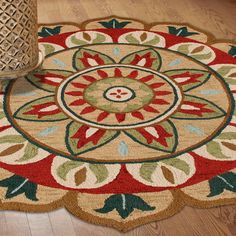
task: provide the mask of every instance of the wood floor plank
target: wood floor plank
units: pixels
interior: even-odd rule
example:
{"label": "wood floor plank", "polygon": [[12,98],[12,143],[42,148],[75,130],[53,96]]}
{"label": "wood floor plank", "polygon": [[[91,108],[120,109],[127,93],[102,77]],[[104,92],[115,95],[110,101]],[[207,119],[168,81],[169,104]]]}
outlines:
{"label": "wood floor plank", "polygon": [[53,230],[55,236],[66,236],[64,235],[72,236],[76,236],[76,232],[75,232],[71,217],[69,213],[64,209],[60,209],[49,213],[49,216]]}
{"label": "wood floor plank", "polygon": [[32,236],[30,230],[26,213],[10,211],[5,211],[5,215],[7,227],[7,235],[10,236]]}
{"label": "wood floor plank", "polygon": [[51,224],[49,217],[47,213],[35,213],[31,214],[27,213],[27,217],[31,233],[32,236],[43,236],[41,235],[50,236],[54,236]]}
{"label": "wood floor plank", "polygon": [[6,220],[4,212],[0,212],[0,235],[3,236],[7,236],[7,227]]}

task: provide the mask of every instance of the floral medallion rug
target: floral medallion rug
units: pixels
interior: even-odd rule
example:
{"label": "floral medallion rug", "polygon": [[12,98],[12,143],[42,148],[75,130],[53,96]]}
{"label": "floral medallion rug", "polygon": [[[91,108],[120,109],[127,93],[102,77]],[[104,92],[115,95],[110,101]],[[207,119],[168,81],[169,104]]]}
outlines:
{"label": "floral medallion rug", "polygon": [[235,107],[236,85],[236,47],[233,43],[214,40],[212,36],[187,24],[179,25],[172,23],[155,23],[148,25],[135,20],[111,17],[86,22],[80,25],[70,24],[42,25],[39,29],[39,46],[45,57],[42,67],[23,78],[13,81],[2,81],[0,93],[1,104],[0,120],[0,209],[33,212],[44,212],[63,207],[76,216],[89,222],[110,226],[122,231],[126,231],[143,224],[169,217],[181,210],[185,205],[205,208],[236,203],[236,118]]}

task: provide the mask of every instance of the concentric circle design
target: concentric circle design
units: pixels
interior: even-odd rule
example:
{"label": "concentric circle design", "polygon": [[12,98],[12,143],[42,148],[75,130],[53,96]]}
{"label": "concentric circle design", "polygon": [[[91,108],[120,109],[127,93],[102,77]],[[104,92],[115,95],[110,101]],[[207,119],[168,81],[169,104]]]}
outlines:
{"label": "concentric circle design", "polygon": [[[148,160],[159,160],[177,156],[205,144],[227,125],[232,109],[231,98],[228,90],[221,78],[217,77],[200,64],[168,50],[162,49],[151,49],[147,47],[132,45],[119,45],[123,52],[116,64],[112,58],[98,51],[97,47],[93,46],[70,50],[62,50],[47,57],[44,65],[50,65],[55,56],[64,64],[63,60],[70,55],[72,63],[63,70],[53,69],[45,69],[34,73],[24,80],[13,82],[9,88],[9,95],[6,100],[6,110],[13,125],[28,138],[41,147],[68,158],[78,160],[90,160],[108,163],[119,162],[136,162]],[[19,94],[23,86],[31,90],[35,86],[40,89],[36,96],[31,94],[19,100],[14,94]],[[191,69],[173,68],[171,59],[177,55],[184,64],[189,65]],[[118,45],[111,44],[106,46],[107,50],[113,51]],[[37,133],[34,124],[40,124],[40,129]],[[125,51],[132,49],[133,53],[126,55]],[[136,155],[144,150],[149,150],[143,155]],[[55,138],[63,134],[64,139]],[[49,132],[49,135],[44,135],[44,132]],[[146,67],[140,66],[145,63]],[[191,135],[191,142],[188,141]]]}
{"label": "concentric circle design", "polygon": [[[101,66],[90,69],[74,75],[63,82],[59,87],[57,93],[57,100],[60,107],[63,111],[75,120],[87,124],[100,128],[113,129],[127,129],[145,126],[159,122],[167,117],[177,109],[182,99],[180,88],[171,80],[167,76],[151,70],[130,65],[121,65],[106,66]],[[116,114],[127,114],[127,117],[125,121],[119,124],[116,120],[111,119],[98,122],[97,117],[93,115],[90,117],[87,113],[83,114],[84,104],[80,106],[75,106],[71,99],[71,91],[77,92],[81,92],[85,101],[86,102],[98,110]],[[132,117],[128,118],[128,115],[132,112],[138,111],[153,102],[156,98],[155,93],[158,93],[159,86],[160,88],[168,93],[168,101],[163,101],[163,104],[153,104],[153,108],[156,112],[148,115],[140,122],[134,121]],[[76,87],[82,79],[88,77],[95,78],[96,81],[92,82],[86,88]],[[147,78],[145,77],[152,76],[152,82],[142,82],[142,78]],[[116,77],[117,70],[125,76],[122,77]],[[137,78],[128,78],[132,77],[132,73],[137,73]],[[99,76],[102,70],[106,78]],[[151,84],[156,84],[152,89]]]}
{"label": "concentric circle design", "polygon": [[114,86],[110,87],[105,91],[103,97],[112,102],[126,102],[130,100],[135,98],[136,96],[135,92],[130,88],[129,87],[121,86]]}

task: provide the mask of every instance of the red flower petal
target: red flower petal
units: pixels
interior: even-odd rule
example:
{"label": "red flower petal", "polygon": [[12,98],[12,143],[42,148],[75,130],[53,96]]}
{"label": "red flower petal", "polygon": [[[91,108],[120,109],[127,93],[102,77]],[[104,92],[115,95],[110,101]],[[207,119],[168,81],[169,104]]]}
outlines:
{"label": "red flower petal", "polygon": [[77,146],[77,148],[80,148],[84,146],[90,142],[92,142],[95,146],[98,143],[101,138],[106,132],[105,130],[98,129],[94,131],[97,131],[88,136],[87,131],[90,131],[88,130],[92,128],[86,125],[82,125],[78,130],[71,138],[74,139],[78,139]]}
{"label": "red flower petal", "polygon": [[133,60],[130,64],[132,65],[136,65],[143,66],[146,68],[150,68],[152,65],[154,60],[156,60],[156,58],[151,58],[151,52],[149,52],[141,56],[137,54],[135,56]]}
{"label": "red flower petal", "polygon": [[144,109],[144,110],[148,112],[156,113],[160,113],[158,110],[148,105],[142,108]]}
{"label": "red flower petal", "polygon": [[65,94],[73,96],[82,96],[83,94],[83,92],[79,91],[73,91],[69,92],[66,92]]}
{"label": "red flower petal", "polygon": [[[66,76],[60,75],[53,73],[47,72],[49,73],[43,74],[34,74],[35,77],[40,79],[40,81],[38,82],[45,84],[47,84],[53,86],[58,86],[61,82],[63,80],[67,77]],[[58,82],[53,81],[53,77],[54,78],[58,79]],[[50,79],[51,77],[52,79],[52,80]]]}
{"label": "red flower petal", "polygon": [[84,52],[83,55],[85,57],[81,58],[78,58],[81,60],[85,67],[95,66],[90,64],[88,59],[92,59],[94,60],[96,65],[102,65],[104,64],[104,60],[101,58],[100,57],[98,54],[93,55],[86,52]]}
{"label": "red flower petal", "polygon": [[85,100],[81,99],[77,100],[76,100],[69,104],[71,106],[80,106],[85,104],[87,102]]}
{"label": "red flower petal", "polygon": [[116,113],[115,115],[118,122],[120,123],[124,121],[126,116],[126,114],[124,113]]}
{"label": "red flower petal", "polygon": [[[197,83],[201,81],[197,80],[200,77],[204,75],[204,74],[199,73],[197,74],[190,74],[192,73],[188,71],[186,72],[185,72],[181,74],[171,75],[170,77],[174,79],[178,84],[183,85],[194,83]],[[180,82],[179,83],[179,79],[183,79],[181,78],[187,78],[184,81]]]}
{"label": "red flower petal", "polygon": [[88,85],[80,83],[74,82],[71,83],[74,87],[79,88],[86,88]]}
{"label": "red flower petal", "polygon": [[145,82],[147,82],[153,79],[154,77],[154,75],[149,75],[147,76],[146,76],[140,79],[140,81]]}
{"label": "red flower petal", "polygon": [[108,75],[105,71],[101,70],[97,70],[98,75],[103,79],[108,77]]}
{"label": "red flower petal", "polygon": [[135,129],[146,139],[146,140],[148,144],[154,143],[152,142],[155,141],[159,143],[163,146],[167,147],[168,146],[167,142],[167,138],[172,137],[173,137],[173,134],[169,133],[160,125],[156,125],[152,127],[140,128]]}
{"label": "red flower petal", "polygon": [[158,88],[164,85],[164,83],[160,83],[162,82],[158,83],[154,83],[150,85],[152,88]]}
{"label": "red flower petal", "polygon": [[236,127],[236,123],[234,123],[230,122],[229,125],[235,127]]}
{"label": "red flower petal", "polygon": [[87,106],[89,107],[85,107],[80,113],[81,115],[85,114],[90,113],[96,110],[97,109],[91,106]]}
{"label": "red flower petal", "polygon": [[141,120],[144,120],[144,117],[142,113],[137,111],[131,113],[132,116],[137,118]]}
{"label": "red flower petal", "polygon": [[135,70],[131,72],[127,77],[131,79],[135,79],[138,75],[138,71],[136,70]]}
{"label": "red flower petal", "polygon": [[[207,104],[195,102],[188,101],[184,101],[182,105],[178,111],[179,112],[187,114],[195,115],[201,117],[202,117],[204,113],[213,113],[214,111],[214,110],[207,108],[204,107],[208,105]],[[188,108],[185,106],[189,106],[189,108]]]}
{"label": "red flower petal", "polygon": [[108,116],[109,116],[110,113],[109,113],[105,111],[101,113],[100,113],[98,117],[97,116],[97,120],[98,122],[103,120]]}
{"label": "red flower petal", "polygon": [[155,95],[159,96],[163,96],[168,95],[173,93],[169,91],[155,91]]}
{"label": "red flower petal", "polygon": [[0,132],[4,131],[5,130],[12,127],[11,125],[8,125],[0,127]]}
{"label": "red flower petal", "polygon": [[115,68],[114,73],[114,77],[122,77],[122,73],[120,69],[119,68]]}
{"label": "red flower petal", "polygon": [[[55,103],[56,102],[48,102],[41,104],[37,105],[33,105],[32,107],[33,109],[23,113],[25,115],[37,115],[39,119],[40,118],[41,118],[45,116],[55,115],[56,114],[61,113],[61,111],[57,106]],[[55,107],[52,109],[50,109],[50,107]]]}
{"label": "red flower petal", "polygon": [[84,79],[90,82],[94,82],[97,80],[92,76],[85,75],[81,77],[85,78]]}
{"label": "red flower petal", "polygon": [[170,103],[168,102],[163,99],[156,99],[152,101],[152,104],[165,105]]}

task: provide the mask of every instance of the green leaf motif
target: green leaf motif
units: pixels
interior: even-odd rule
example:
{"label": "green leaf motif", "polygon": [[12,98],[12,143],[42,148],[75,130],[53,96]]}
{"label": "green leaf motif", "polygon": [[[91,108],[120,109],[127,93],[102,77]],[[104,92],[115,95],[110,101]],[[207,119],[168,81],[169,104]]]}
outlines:
{"label": "green leaf motif", "polygon": [[217,139],[226,140],[232,140],[236,139],[236,133],[234,132],[226,132],[222,133],[218,136],[216,137]]}
{"label": "green leaf motif", "polygon": [[129,43],[136,44],[140,44],[140,41],[133,36],[132,34],[128,34],[125,38]]}
{"label": "green leaf motif", "polygon": [[162,166],[162,162],[163,163],[168,166],[174,167],[176,169],[180,170],[186,174],[187,175],[191,174],[190,173],[190,167],[188,163],[178,158],[170,158],[172,159],[168,159],[157,162],[143,163],[140,168],[139,172],[141,177],[145,180],[151,183],[153,183],[152,176],[158,166]]}
{"label": "green leaf motif", "polygon": [[142,164],[139,171],[140,171],[140,176],[145,180],[149,182],[153,183],[152,179],[152,175],[156,169],[158,165],[157,163],[145,163],[143,164]]}
{"label": "green leaf motif", "polygon": [[26,141],[21,135],[5,135],[7,136],[0,137],[0,144],[5,143],[22,143]]}
{"label": "green leaf motif", "polygon": [[235,72],[234,74],[236,67],[236,66],[229,65],[225,65],[224,67],[224,65],[220,67],[215,69],[217,73],[218,73],[225,79],[227,83],[234,85],[236,85]]}
{"label": "green leaf motif", "polygon": [[[87,64],[89,65],[92,66],[99,65],[99,64],[97,60],[102,61],[102,64],[112,64],[116,63],[113,59],[108,56],[97,51],[92,50],[88,49],[78,49],[80,50],[76,51],[73,57],[73,65],[74,69],[80,71],[88,67],[87,65],[86,66],[82,60],[87,60]],[[90,62],[88,60],[89,57],[95,64],[90,64]]]}
{"label": "green leaf motif", "polygon": [[72,170],[81,166],[85,163],[82,162],[74,161],[68,161],[64,163],[58,167],[57,172],[56,172],[59,177],[65,181],[66,181],[67,174]]}
{"label": "green leaf motif", "polygon": [[131,33],[127,35],[126,34],[125,38],[127,41],[128,42],[132,44],[136,44],[151,45],[149,46],[153,45],[157,45],[160,41],[160,37],[156,35],[151,39],[150,40],[146,40],[142,41],[141,39],[138,39]]}
{"label": "green leaf motif", "polygon": [[204,45],[200,46],[202,45],[197,46],[193,49],[191,49],[192,44],[185,43],[183,44],[178,46],[177,51],[186,55],[188,55],[197,60],[202,61],[210,59],[214,56],[212,51],[207,50],[207,49]]}
{"label": "green leaf motif", "polygon": [[136,209],[143,211],[151,211],[155,210],[155,207],[152,207],[148,204],[140,197],[135,195],[129,194],[115,194],[117,195],[113,195],[106,199],[103,207],[99,209],[95,209],[95,211],[100,213],[105,214],[114,210],[115,209],[121,217],[121,218],[125,219]]}
{"label": "green leaf motif", "polygon": [[[151,49],[147,49],[135,52],[128,55],[121,59],[120,63],[123,64],[132,64],[136,63],[138,66],[137,62],[138,64],[142,59],[147,61],[149,60],[153,60],[151,64],[150,68],[154,70],[159,70],[161,66],[162,60],[161,62],[161,58],[159,54],[156,50],[149,48]],[[132,63],[133,62],[135,63]]]}
{"label": "green leaf motif", "polygon": [[178,51],[184,54],[188,55],[190,53],[189,49],[189,45],[187,44],[182,44],[184,45],[180,45],[178,48]]}
{"label": "green leaf motif", "polygon": [[44,51],[45,55],[48,55],[54,52],[56,51],[54,50],[56,50],[54,46],[49,44],[42,44],[42,47],[44,47]]}
{"label": "green leaf motif", "polygon": [[[181,87],[184,92],[186,92],[200,86],[205,83],[207,82],[211,75],[208,71],[191,69],[175,69],[177,70],[172,70],[166,71],[163,73],[170,77],[178,83]],[[190,77],[188,78],[191,78],[189,80],[185,81],[182,79]]]}
{"label": "green leaf motif", "polygon": [[119,22],[118,20],[114,19],[113,19],[109,21],[102,21],[97,23],[101,24],[104,27],[110,29],[119,29],[123,28],[127,25],[131,23],[130,21],[125,21]]}
{"label": "green leaf motif", "polygon": [[21,158],[16,161],[19,162],[27,161],[33,158],[38,155],[38,147],[30,143],[28,143],[25,148],[24,153],[24,154]]}
{"label": "green leaf motif", "polygon": [[173,167],[182,171],[187,175],[191,174],[190,173],[190,167],[188,163],[183,160],[182,160],[178,158],[173,158],[169,159],[163,160],[161,162],[165,164]]}
{"label": "green leaf motif", "polygon": [[8,189],[7,190],[6,195],[5,194],[6,199],[12,198],[21,194],[25,194],[25,196],[29,199],[33,201],[38,201],[37,196],[36,198],[37,188],[37,184],[30,182],[29,180],[22,177],[20,176],[14,175],[6,179],[0,181],[0,187],[4,187]]}
{"label": "green leaf motif", "polygon": [[[119,131],[107,130],[105,132],[101,138],[94,144],[92,140],[86,142],[85,133],[80,133],[78,138],[73,138],[74,136],[83,125],[84,128],[84,125],[76,122],[72,122],[67,126],[66,133],[66,144],[67,148],[72,155],[79,155],[88,151],[93,150],[106,144],[115,139],[120,133]],[[83,146],[79,147],[78,148],[78,144],[79,140],[85,140],[82,142],[84,142]]]}
{"label": "green leaf motif", "polygon": [[[68,118],[60,109],[55,106],[57,106],[54,100],[54,96],[46,96],[48,97],[44,97],[37,99],[25,104],[21,107],[14,113],[14,117],[17,119],[21,119],[22,120],[40,122],[44,121],[51,122],[59,121],[68,119]],[[50,110],[51,106],[53,110]],[[47,111],[45,110],[48,109]]]}
{"label": "green leaf motif", "polygon": [[0,119],[4,119],[2,118],[6,117],[5,113],[1,111],[0,114]]}
{"label": "green leaf motif", "polygon": [[225,191],[223,190],[227,190],[236,193],[236,174],[232,172],[229,172],[219,175],[216,176],[210,180],[209,179],[210,194],[206,197],[213,197],[219,195]]}
{"label": "green leaf motif", "polygon": [[212,57],[212,53],[210,52],[205,54],[200,54],[196,55],[192,54],[190,56],[197,60],[201,60],[199,61],[203,60],[206,60],[211,58]]}
{"label": "green leaf motif", "polygon": [[196,32],[192,32],[188,31],[188,28],[186,27],[182,27],[178,28],[173,26],[168,26],[169,33],[174,35],[179,36],[185,37],[193,35],[197,35],[200,34]]}
{"label": "green leaf motif", "polygon": [[41,32],[38,32],[38,35],[41,37],[46,37],[55,35],[60,34],[62,26],[57,26],[53,28],[45,27],[42,28]]}
{"label": "green leaf motif", "polygon": [[104,35],[97,33],[96,36],[96,38],[92,40],[92,44],[97,44],[102,43],[106,41],[106,37]]}
{"label": "green leaf motif", "polygon": [[227,52],[233,57],[236,58],[236,46],[231,45],[231,49]]}
{"label": "green leaf motif", "polygon": [[109,173],[105,165],[101,164],[89,164],[89,167],[91,171],[95,174],[97,180],[96,184],[101,183],[105,180],[106,180],[109,174]]}
{"label": "green leaf motif", "polygon": [[221,151],[221,147],[219,143],[214,141],[212,141],[206,144],[207,150],[208,153],[215,157],[219,159],[229,159],[231,158],[223,154],[222,149]]}
{"label": "green leaf motif", "polygon": [[106,39],[105,35],[104,35],[100,33],[96,33],[96,37],[93,39],[89,41],[86,41],[86,39],[82,40],[84,39],[80,39],[75,36],[77,35],[73,35],[70,40],[74,45],[78,45],[79,47],[79,45],[94,44],[102,43],[106,41]]}

